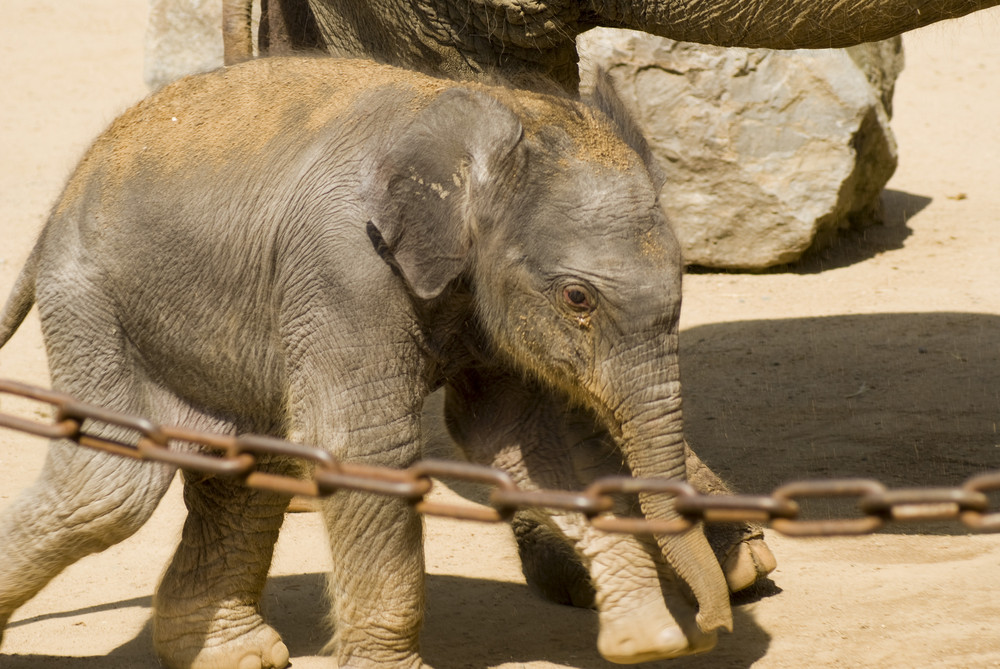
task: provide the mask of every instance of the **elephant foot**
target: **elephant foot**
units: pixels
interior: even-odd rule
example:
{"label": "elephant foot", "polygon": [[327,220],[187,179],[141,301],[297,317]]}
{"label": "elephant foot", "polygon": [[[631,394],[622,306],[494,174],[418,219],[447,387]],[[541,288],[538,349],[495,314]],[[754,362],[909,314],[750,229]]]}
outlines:
{"label": "elephant foot", "polygon": [[776,568],[776,559],[764,540],[762,528],[751,524],[739,525],[706,525],[706,535],[722,567],[730,592],[735,593],[750,587],[761,581]]}
{"label": "elephant foot", "polygon": [[[158,624],[154,634],[156,649],[164,665],[171,669],[282,669],[289,665],[289,651],[276,631],[255,615],[258,622],[237,636],[232,636],[230,628],[207,636],[191,634],[166,638],[162,624]],[[200,648],[192,647],[195,640],[200,642]]]}
{"label": "elephant foot", "polygon": [[722,565],[727,584],[731,592],[738,592],[756,584],[776,568],[776,559],[762,538],[747,539],[732,548],[723,560]]}
{"label": "elephant foot", "polygon": [[605,597],[599,613],[600,629],[598,637],[598,650],[606,660],[621,664],[633,664],[674,658],[711,651],[717,641],[717,631],[703,632],[696,623],[696,611],[680,590],[677,583],[669,579],[661,581],[657,576],[655,566],[650,562],[652,582],[643,601],[631,601],[627,598]]}

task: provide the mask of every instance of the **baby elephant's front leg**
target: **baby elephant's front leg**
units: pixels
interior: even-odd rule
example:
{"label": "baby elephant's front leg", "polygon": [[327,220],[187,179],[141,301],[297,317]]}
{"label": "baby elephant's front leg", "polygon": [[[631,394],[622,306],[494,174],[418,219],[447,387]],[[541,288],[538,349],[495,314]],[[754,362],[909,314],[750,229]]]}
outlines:
{"label": "baby elephant's front leg", "polygon": [[335,628],[329,649],[336,655],[340,669],[358,669],[372,667],[405,669],[423,667],[419,654],[419,633],[423,618],[424,602],[424,565],[422,545],[422,525],[418,515],[408,501],[343,490],[323,501],[323,511],[330,538],[333,568],[329,583],[329,591]]}
{"label": "baby elephant's front leg", "polygon": [[165,666],[172,668],[213,669],[279,669],[288,665],[289,653],[277,632],[262,620],[259,602],[289,497],[267,492],[247,489],[234,482],[211,478],[203,481],[186,480],[184,497],[188,512],[180,544],[158,588],[154,609],[154,644]]}

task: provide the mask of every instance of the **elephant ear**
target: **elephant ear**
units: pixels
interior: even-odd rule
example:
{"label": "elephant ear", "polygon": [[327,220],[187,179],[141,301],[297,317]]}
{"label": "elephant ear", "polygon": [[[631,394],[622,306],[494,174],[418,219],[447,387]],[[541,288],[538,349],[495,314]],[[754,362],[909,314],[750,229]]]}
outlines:
{"label": "elephant ear", "polygon": [[616,91],[610,75],[604,68],[596,67],[593,74],[593,87],[586,99],[592,106],[605,114],[617,127],[622,138],[642,159],[656,190],[660,190],[666,180],[666,176],[653,153],[640,128]]}
{"label": "elephant ear", "polygon": [[385,257],[398,269],[414,294],[423,299],[433,299],[466,268],[473,240],[475,198],[483,198],[487,187],[502,175],[506,159],[520,142],[523,130],[517,116],[497,100],[481,92],[455,86],[443,92],[420,113],[391,148],[377,170],[376,212],[369,226],[369,232]]}

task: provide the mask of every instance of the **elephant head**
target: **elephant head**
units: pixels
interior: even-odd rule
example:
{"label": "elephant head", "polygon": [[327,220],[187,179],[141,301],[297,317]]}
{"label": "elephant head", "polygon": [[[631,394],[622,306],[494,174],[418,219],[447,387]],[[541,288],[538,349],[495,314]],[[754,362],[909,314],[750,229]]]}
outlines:
{"label": "elephant head", "polygon": [[[658,186],[641,155],[621,138],[624,133],[600,113],[569,99],[493,89],[490,96],[461,86],[444,92],[428,107],[397,142],[380,168],[377,189],[384,192],[382,208],[372,220],[369,234],[418,299],[432,307],[467,294],[479,348],[476,357],[515,376],[532,378],[592,412],[613,438],[625,464],[637,476],[684,480],[686,468],[678,364],[678,325],[682,266],[678,244],[657,201]],[[698,604],[696,640],[673,640],[666,656],[704,650],[714,629],[732,627],[728,591],[723,573],[700,527],[685,533],[657,538],[664,562],[689,586]],[[648,518],[669,519],[677,516],[667,498],[640,497],[641,510]]]}
{"label": "elephant head", "polygon": [[[911,0],[861,0],[854,2],[775,0],[749,3],[730,0],[704,0],[697,2],[638,0],[483,0],[475,3],[456,0],[382,0],[360,3],[353,0],[261,0],[264,7],[260,37],[261,51],[281,54],[298,49],[320,48],[344,55],[371,57],[402,66],[467,78],[497,69],[509,76],[523,71],[547,75],[572,91],[578,87],[576,36],[595,26],[635,29],[678,40],[714,45],[786,49],[842,47],[884,39],[922,26],[997,5],[1000,0],[942,0],[918,3]],[[249,7],[253,0],[223,0],[227,64],[250,56]]]}

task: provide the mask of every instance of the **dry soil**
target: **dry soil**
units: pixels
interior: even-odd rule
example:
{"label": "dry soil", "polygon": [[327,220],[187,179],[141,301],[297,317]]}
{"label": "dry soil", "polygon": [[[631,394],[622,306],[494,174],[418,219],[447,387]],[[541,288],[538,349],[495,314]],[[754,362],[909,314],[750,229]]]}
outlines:
{"label": "dry soil", "polygon": [[[767,492],[785,481],[850,475],[876,478],[892,486],[955,486],[977,472],[1000,468],[1000,51],[1000,10],[910,33],[905,39],[907,65],[896,90],[894,127],[900,147],[900,166],[885,195],[886,224],[843,236],[831,249],[794,266],[759,275],[692,273],[685,278],[682,348],[689,439],[707,461],[745,492]],[[1000,667],[1000,535],[970,535],[959,523],[896,526],[870,537],[800,540],[767,533],[780,565],[762,591],[737,599],[734,628],[709,655],[649,665],[674,669],[816,667]],[[146,93],[141,75],[146,3],[139,0],[5,0],[0,32],[0,295],[7,294],[62,183],[87,145],[120,111]],[[596,618],[592,612],[551,605],[532,596],[523,582],[506,528],[430,519],[427,523],[428,609],[423,653],[435,667],[605,667],[595,648]],[[178,535],[183,513],[176,487],[138,536],[69,568],[17,614],[7,628],[0,657],[3,669],[70,669],[156,666],[149,629],[151,594]],[[322,574],[329,559],[315,514],[291,515],[282,534],[266,598],[268,616],[285,637],[297,669],[331,666],[319,653],[324,642]],[[0,507],[31,483],[45,456],[41,439],[0,432]],[[35,314],[0,354],[0,376],[45,385],[49,382]],[[4,396],[3,411],[37,410]]]}

